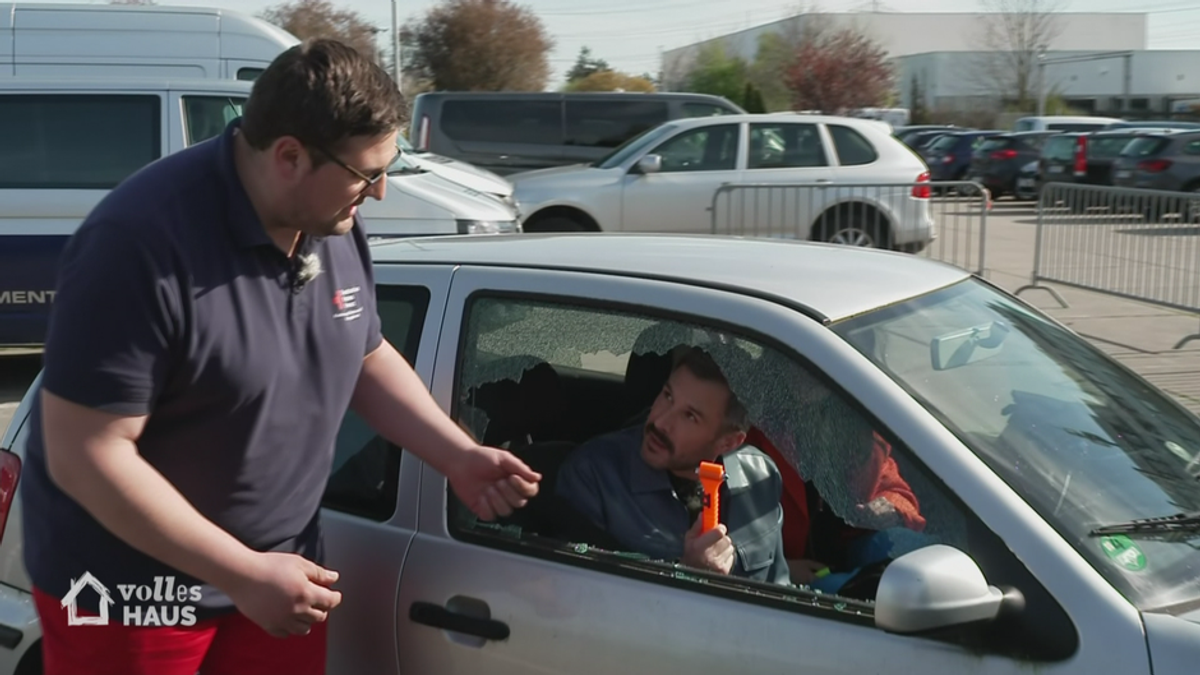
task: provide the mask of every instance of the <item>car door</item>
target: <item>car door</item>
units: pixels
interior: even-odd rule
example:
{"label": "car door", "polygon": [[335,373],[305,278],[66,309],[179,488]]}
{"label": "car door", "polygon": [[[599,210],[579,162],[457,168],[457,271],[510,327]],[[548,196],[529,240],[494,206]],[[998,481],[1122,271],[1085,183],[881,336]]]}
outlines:
{"label": "car door", "polygon": [[[491,434],[495,426],[507,427],[506,443],[531,435],[534,442],[513,451],[542,468],[544,487],[553,481],[554,464],[542,450],[566,453],[584,438],[570,430],[525,420],[525,426],[508,423],[542,407],[508,404],[531,399],[521,389],[527,375],[540,367],[593,370],[597,377],[623,371],[628,384],[637,356],[666,351],[673,339],[722,335],[752,355],[762,372],[785,375],[787,386],[759,393],[752,410],[767,402],[825,401],[822,414],[804,419],[784,416],[797,429],[834,419],[833,440],[866,429],[888,440],[913,493],[922,499],[923,529],[985,560],[994,579],[1019,586],[1046,621],[1014,638],[1016,645],[995,642],[1009,633],[972,628],[921,636],[891,634],[873,626],[874,604],[859,599],[694,572],[544,536],[537,519],[481,523],[458,504],[442,475],[423,467],[418,531],[405,563],[394,615],[401,672],[573,673],[650,672],[739,672],[837,674],[896,672],[1016,674],[1033,668],[1045,673],[1090,673],[1114,658],[1128,672],[1146,672],[1144,644],[1139,669],[1137,614],[1126,604],[1123,616],[1115,592],[1097,593],[1092,574],[1055,575],[1064,546],[1030,541],[1047,534],[1044,527],[1032,534],[999,503],[1006,487],[994,476],[984,477],[932,418],[818,323],[778,304],[721,291],[586,273],[467,267],[455,273],[431,388],[438,403],[475,434]],[[927,452],[945,474],[936,475],[894,430],[937,449]],[[490,404],[480,396],[483,386],[510,380],[514,386]],[[1052,597],[1021,561],[1041,565],[1055,583]],[[728,376],[740,393],[757,380],[748,371]],[[640,423],[621,418],[625,401],[611,401],[613,425]],[[571,407],[550,389],[531,400]],[[1064,623],[1082,637],[1055,644]],[[640,343],[666,325],[665,337]],[[545,411],[551,422],[562,414],[561,408]],[[839,504],[838,494],[825,494],[826,503]],[[876,405],[883,419],[862,411]],[[973,505],[989,516],[986,526]],[[764,426],[777,439],[778,427]],[[831,372],[852,388],[830,379]]]}
{"label": "car door", "polygon": [[718,195],[714,202],[718,232],[741,225],[748,234],[759,236],[781,236],[787,238],[810,239],[810,229],[839,198],[837,184],[842,178],[841,168],[837,166],[836,155],[821,129],[821,124],[773,120],[748,124],[748,135],[741,183],[752,187]]}
{"label": "car door", "polygon": [[634,232],[707,233],[712,229],[711,207],[715,192],[722,184],[739,182],[740,176],[740,149],[744,125],[733,123],[715,123],[704,126],[687,128],[649,150],[645,155],[658,155],[662,160],[661,171],[643,174],[635,166],[623,179],[621,191],[622,206],[621,229]]}
{"label": "car door", "polygon": [[[341,573],[337,587],[343,594],[342,604],[330,614],[328,668],[330,673],[397,673],[395,635],[392,629],[395,593],[408,548],[416,528],[421,463],[406,451],[383,440],[351,410],[339,430],[332,473],[322,501],[322,516],[328,567]],[[381,266],[376,269],[377,299],[383,335],[404,355],[425,382],[432,376],[438,338],[451,274],[450,268],[417,266]]]}

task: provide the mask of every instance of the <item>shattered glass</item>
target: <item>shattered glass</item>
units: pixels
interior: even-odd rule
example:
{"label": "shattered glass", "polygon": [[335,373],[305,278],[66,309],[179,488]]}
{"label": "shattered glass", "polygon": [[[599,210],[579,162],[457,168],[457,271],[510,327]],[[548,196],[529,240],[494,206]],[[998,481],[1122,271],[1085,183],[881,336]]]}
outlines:
{"label": "shattered glass", "polygon": [[[667,320],[591,307],[567,306],[522,299],[479,298],[469,308],[465,355],[460,376],[459,419],[480,439],[499,423],[473,404],[472,392],[501,381],[513,388],[504,393],[506,400],[520,397],[516,385],[540,364],[548,363],[560,373],[563,367],[621,376],[628,392],[633,384],[656,394],[669,371],[660,370],[680,346],[698,346],[711,354],[724,373],[736,398],[747,408],[752,422],[803,479],[812,483],[829,509],[850,526],[887,533],[872,545],[883,548],[872,553],[892,558],[933,543],[946,543],[966,550],[965,522],[955,506],[944,497],[933,481],[901,452],[892,450],[861,412],[794,358],[729,332],[687,322]],[[910,518],[898,516],[884,473],[909,501]]]}

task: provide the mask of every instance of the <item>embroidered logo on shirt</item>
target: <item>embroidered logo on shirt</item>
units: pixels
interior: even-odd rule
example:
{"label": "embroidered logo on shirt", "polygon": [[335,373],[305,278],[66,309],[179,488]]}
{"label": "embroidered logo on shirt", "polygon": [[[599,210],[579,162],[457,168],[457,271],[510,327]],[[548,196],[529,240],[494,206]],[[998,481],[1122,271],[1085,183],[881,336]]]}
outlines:
{"label": "embroidered logo on shirt", "polygon": [[333,303],[336,311],[333,315],[333,318],[349,322],[359,318],[363,312],[363,308],[357,303],[357,296],[361,290],[359,286],[350,288],[338,289],[333,296]]}

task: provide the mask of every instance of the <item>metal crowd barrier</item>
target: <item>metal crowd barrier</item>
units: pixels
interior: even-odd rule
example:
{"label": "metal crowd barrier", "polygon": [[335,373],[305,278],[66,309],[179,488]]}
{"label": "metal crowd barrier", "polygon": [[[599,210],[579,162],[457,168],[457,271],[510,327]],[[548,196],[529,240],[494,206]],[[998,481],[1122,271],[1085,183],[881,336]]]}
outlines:
{"label": "metal crowd barrier", "polygon": [[711,230],[713,234],[823,241],[859,246],[891,247],[950,264],[982,276],[985,270],[987,214],[990,208],[990,193],[978,183],[966,181],[884,183],[872,184],[799,183],[779,184],[755,183],[722,185],[714,194],[711,207]]}
{"label": "metal crowd barrier", "polygon": [[[1059,183],[1044,184],[1039,200],[1033,271],[1030,283],[1016,290],[1016,294],[1033,289],[1048,291],[1063,308],[1069,306],[1061,295],[1043,281],[1200,314],[1200,203],[1200,194]],[[1176,350],[1193,339],[1200,339],[1200,333],[1186,336],[1175,345]]]}

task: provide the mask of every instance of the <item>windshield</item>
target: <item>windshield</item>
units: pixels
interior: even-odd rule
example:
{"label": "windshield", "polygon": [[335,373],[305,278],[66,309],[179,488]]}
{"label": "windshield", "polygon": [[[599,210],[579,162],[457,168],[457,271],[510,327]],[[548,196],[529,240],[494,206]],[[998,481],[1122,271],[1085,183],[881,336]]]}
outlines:
{"label": "windshield", "polygon": [[1133,157],[1143,157],[1152,155],[1157,153],[1165,147],[1169,142],[1166,138],[1150,136],[1138,138],[1133,140],[1127,144],[1121,153],[1122,156]]}
{"label": "windshield", "polygon": [[620,146],[607,156],[596,161],[593,166],[603,169],[615,168],[624,164],[627,160],[643,151],[673,131],[675,127],[669,124],[656,127],[630,139]]}
{"label": "windshield", "polygon": [[956,135],[946,135],[940,137],[929,146],[931,151],[940,152],[948,152],[954,149],[960,140],[960,137]]}
{"label": "windshield", "polygon": [[941,291],[843,322],[834,329],[908,391],[1010,485],[1120,591],[1141,609],[1151,610],[1200,597],[1200,527],[1183,533],[1092,536],[1092,529],[1125,521],[1200,511],[1200,420],[1071,332],[979,281],[969,280]]}
{"label": "windshield", "polygon": [[1013,139],[1009,137],[999,137],[997,138],[991,138],[985,141],[978,146],[976,152],[979,153],[985,153],[1006,148],[1013,144]]}
{"label": "windshield", "polygon": [[1108,159],[1118,157],[1124,149],[1135,137],[1134,135],[1122,135],[1116,136],[1093,137],[1088,146],[1088,154],[1089,158],[1101,158]]}
{"label": "windshield", "polygon": [[1070,162],[1074,160],[1078,142],[1077,137],[1071,136],[1057,136],[1049,139],[1043,148],[1042,157],[1053,160]]}

